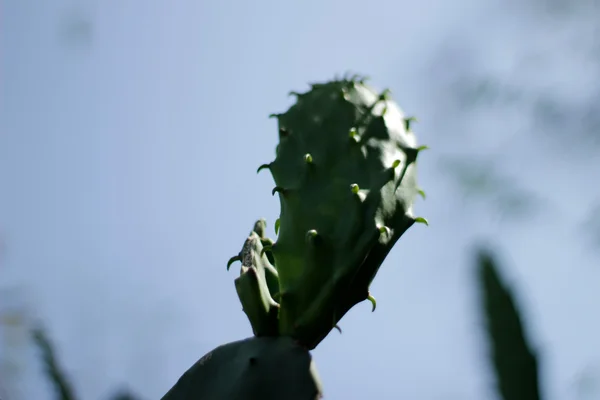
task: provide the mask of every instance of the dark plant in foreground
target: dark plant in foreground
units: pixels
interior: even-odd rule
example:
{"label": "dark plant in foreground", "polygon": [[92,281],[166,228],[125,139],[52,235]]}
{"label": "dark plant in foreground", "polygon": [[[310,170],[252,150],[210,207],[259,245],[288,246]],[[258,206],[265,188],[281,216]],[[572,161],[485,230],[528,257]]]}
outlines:
{"label": "dark plant in foreground", "polygon": [[[32,332],[33,340],[40,352],[41,357],[46,375],[54,388],[56,400],[77,400],[78,398],[75,394],[74,390],[65,374],[61,369],[55,353],[54,347],[44,331],[41,327],[37,327]],[[110,400],[138,400],[138,398],[125,390],[119,390],[115,396],[110,397]]]}
{"label": "dark plant in foreground", "polygon": [[486,250],[480,250],[477,257],[479,284],[482,296],[481,307],[486,320],[488,337],[491,353],[491,361],[495,371],[498,391],[504,400],[541,400],[538,378],[538,364],[536,355],[528,342],[518,306],[509,287],[500,277],[496,261],[490,252]]}

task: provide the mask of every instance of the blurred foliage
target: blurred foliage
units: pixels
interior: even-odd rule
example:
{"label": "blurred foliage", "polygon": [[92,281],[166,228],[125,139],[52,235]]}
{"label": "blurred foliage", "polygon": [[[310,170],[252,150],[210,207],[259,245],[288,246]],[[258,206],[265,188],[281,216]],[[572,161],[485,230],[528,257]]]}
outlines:
{"label": "blurred foliage", "polygon": [[[550,175],[556,156],[561,161],[560,168],[572,169],[574,175],[580,176],[582,171],[588,171],[590,181],[596,180],[600,166],[600,82],[596,77],[600,64],[600,3],[596,0],[569,1],[563,0],[532,0],[513,2],[493,2],[471,23],[466,22],[447,34],[447,38],[437,50],[431,64],[432,74],[435,78],[435,112],[442,124],[439,131],[446,135],[451,131],[455,143],[482,149],[483,145],[503,140],[503,148],[494,150],[504,158],[498,162],[491,157],[480,157],[484,150],[474,150],[469,154],[456,155],[456,149],[448,149],[449,156],[441,165],[442,172],[463,194],[486,205],[501,206],[505,217],[513,216],[511,222],[528,223],[522,201],[527,202],[527,208],[537,210],[541,201],[557,193],[542,192],[532,181],[527,182],[515,171],[498,179],[496,172],[515,160],[525,166],[534,159],[547,161]],[[600,248],[600,219],[598,207],[590,206],[584,228],[576,221],[577,230],[591,235],[596,249]],[[538,142],[540,146],[529,146],[528,153],[511,151],[527,140]],[[600,199],[600,186],[589,185],[593,197]],[[481,123],[491,126],[482,134]],[[530,189],[525,193],[517,182]],[[459,167],[446,168],[454,161]],[[516,207],[501,205],[514,203]]]}
{"label": "blurred foliage", "polygon": [[[46,375],[55,388],[55,400],[78,400],[66,375],[61,369],[58,362],[53,344],[50,341],[45,332],[41,327],[36,327],[32,333],[33,339],[35,343],[40,351],[42,360],[44,364]],[[121,389],[114,395],[109,398],[112,400],[140,400],[128,391]]]}
{"label": "blurred foliage", "polygon": [[582,224],[587,237],[589,238],[589,242],[592,246],[597,248],[600,247],[600,198],[595,204],[595,205],[592,209],[588,214],[588,218],[585,219]]}
{"label": "blurred foliage", "polygon": [[539,387],[538,370],[538,364],[536,356],[528,342],[519,309],[509,287],[501,279],[496,261],[489,250],[479,250],[477,264],[478,279],[482,296],[481,307],[487,323],[487,330],[491,353],[491,361],[495,370],[498,391],[504,400],[541,400]]}
{"label": "blurred foliage", "polygon": [[[536,354],[528,340],[522,313],[510,287],[501,277],[498,262],[492,252],[486,249],[480,249],[477,254],[476,261],[477,282],[480,295],[480,310],[485,319],[486,330],[490,353],[490,364],[494,371],[498,395],[504,400],[542,400],[542,395],[540,389],[538,363]],[[46,373],[56,390],[56,400],[75,400],[76,398],[68,381],[58,364],[53,347],[42,328],[37,328],[33,334],[34,340],[41,351]],[[122,390],[111,396],[111,400],[137,400],[138,398],[126,390]]]}
{"label": "blurred foliage", "polygon": [[441,159],[439,165],[460,191],[465,200],[471,201],[476,200],[486,201],[494,210],[496,215],[500,215],[509,219],[518,219],[524,216],[532,216],[541,209],[543,201],[536,193],[523,187],[519,182],[506,173],[502,172],[502,168],[488,157],[483,158],[472,155],[464,158],[445,157]]}
{"label": "blurred foliage", "polygon": [[45,371],[51,382],[54,386],[57,397],[57,400],[75,400],[76,397],[64,373],[60,370],[53,346],[48,338],[42,328],[39,327],[34,329],[32,334],[34,342],[35,342],[41,353],[41,357],[45,368]]}
{"label": "blurred foliage", "polygon": [[76,9],[74,8],[61,17],[58,28],[58,33],[59,41],[65,46],[72,50],[79,49],[89,49],[93,45],[94,33],[94,29],[93,18],[86,12],[82,9]]}

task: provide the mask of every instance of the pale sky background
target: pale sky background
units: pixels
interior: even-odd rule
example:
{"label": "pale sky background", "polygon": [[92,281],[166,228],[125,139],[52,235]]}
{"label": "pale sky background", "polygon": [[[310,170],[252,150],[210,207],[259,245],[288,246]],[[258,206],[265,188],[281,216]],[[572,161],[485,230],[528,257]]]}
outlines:
{"label": "pale sky background", "polygon": [[[273,159],[278,128],[267,116],[290,105],[289,90],[305,91],[308,82],[326,80],[349,70],[371,76],[373,86],[390,89],[403,110],[420,118],[415,130],[421,143],[432,147],[420,160],[420,181],[429,196],[414,207],[431,225],[412,227],[398,243],[382,267],[371,289],[379,304],[374,314],[368,304],[359,304],[341,321],[342,336],[334,330],[313,353],[325,386],[325,399],[494,400],[473,283],[472,248],[480,239],[495,245],[526,313],[531,338],[540,352],[542,385],[547,399],[600,399],[600,382],[586,394],[579,388],[582,375],[600,379],[600,261],[582,224],[600,198],[598,145],[584,142],[585,131],[599,132],[595,110],[581,111],[599,105],[600,9],[597,2],[491,1],[252,1],[65,1],[4,0],[0,2],[0,290],[18,286],[32,316],[44,321],[81,400],[105,399],[123,384],[144,399],[159,399],[198,358],[219,345],[252,335],[234,288],[235,270],[225,271],[228,258],[237,253],[257,217],[267,217],[271,234],[279,208],[269,173],[255,175],[257,166]],[[508,189],[518,199],[541,199],[520,214],[501,214],[502,208],[463,193],[454,177],[449,159],[486,160],[508,178],[493,190]],[[0,344],[0,358],[23,357],[18,377],[0,375],[0,384],[14,393],[5,400],[53,399],[31,346],[10,347],[4,342]],[[493,104],[463,105],[467,84],[490,76],[497,78],[486,88],[495,95]],[[19,301],[5,294],[0,304],[5,310]]]}

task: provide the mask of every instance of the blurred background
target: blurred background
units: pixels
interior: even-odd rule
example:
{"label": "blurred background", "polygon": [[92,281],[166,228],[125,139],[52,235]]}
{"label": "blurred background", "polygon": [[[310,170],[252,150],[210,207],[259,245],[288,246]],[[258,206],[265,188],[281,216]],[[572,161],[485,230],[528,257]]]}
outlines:
{"label": "blurred background", "polygon": [[327,399],[439,399],[484,400],[496,398],[488,364],[473,275],[473,245],[486,242],[501,254],[504,276],[511,282],[523,307],[531,340],[539,352],[541,386],[545,399],[600,399],[600,4],[597,0],[453,1],[266,1],[2,0],[0,4],[0,394],[1,400],[50,400],[55,398],[29,331],[40,322],[52,339],[61,365],[80,400],[109,399],[117,390],[128,390],[140,399],[159,399],[195,361],[214,347],[252,334],[232,284],[237,272],[226,272],[226,261],[239,251],[256,218],[266,217],[272,237],[279,206],[269,173],[255,175],[256,167],[273,159],[277,136],[276,122],[266,117],[290,106],[289,90],[305,91],[309,82],[327,80],[348,71],[370,76],[373,87],[390,90],[401,107],[420,121],[413,126],[420,142],[432,148],[419,159],[420,181],[428,196],[414,208],[431,226],[414,226],[395,246],[371,288],[379,306],[373,314],[367,301],[358,305],[341,321],[342,335],[334,330],[314,352]]}

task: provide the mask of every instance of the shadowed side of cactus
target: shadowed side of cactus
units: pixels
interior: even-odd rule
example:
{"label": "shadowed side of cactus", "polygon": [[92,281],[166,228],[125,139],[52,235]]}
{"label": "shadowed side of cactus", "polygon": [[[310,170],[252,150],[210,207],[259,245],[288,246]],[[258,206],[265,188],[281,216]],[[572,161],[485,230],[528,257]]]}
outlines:
{"label": "shadowed side of cactus", "polygon": [[309,352],[290,338],[284,337],[254,337],[226,344],[218,347],[204,356],[188,370],[161,400],[198,400],[202,399],[219,400],[314,400],[322,397],[321,383],[315,365]]}
{"label": "shadowed side of cactus", "polygon": [[541,400],[539,387],[538,364],[535,354],[528,342],[519,309],[507,284],[503,282],[499,274],[496,262],[491,253],[486,250],[480,250],[477,257],[478,277],[482,297],[483,311],[485,315],[493,365],[495,370],[498,390],[504,400]]}

